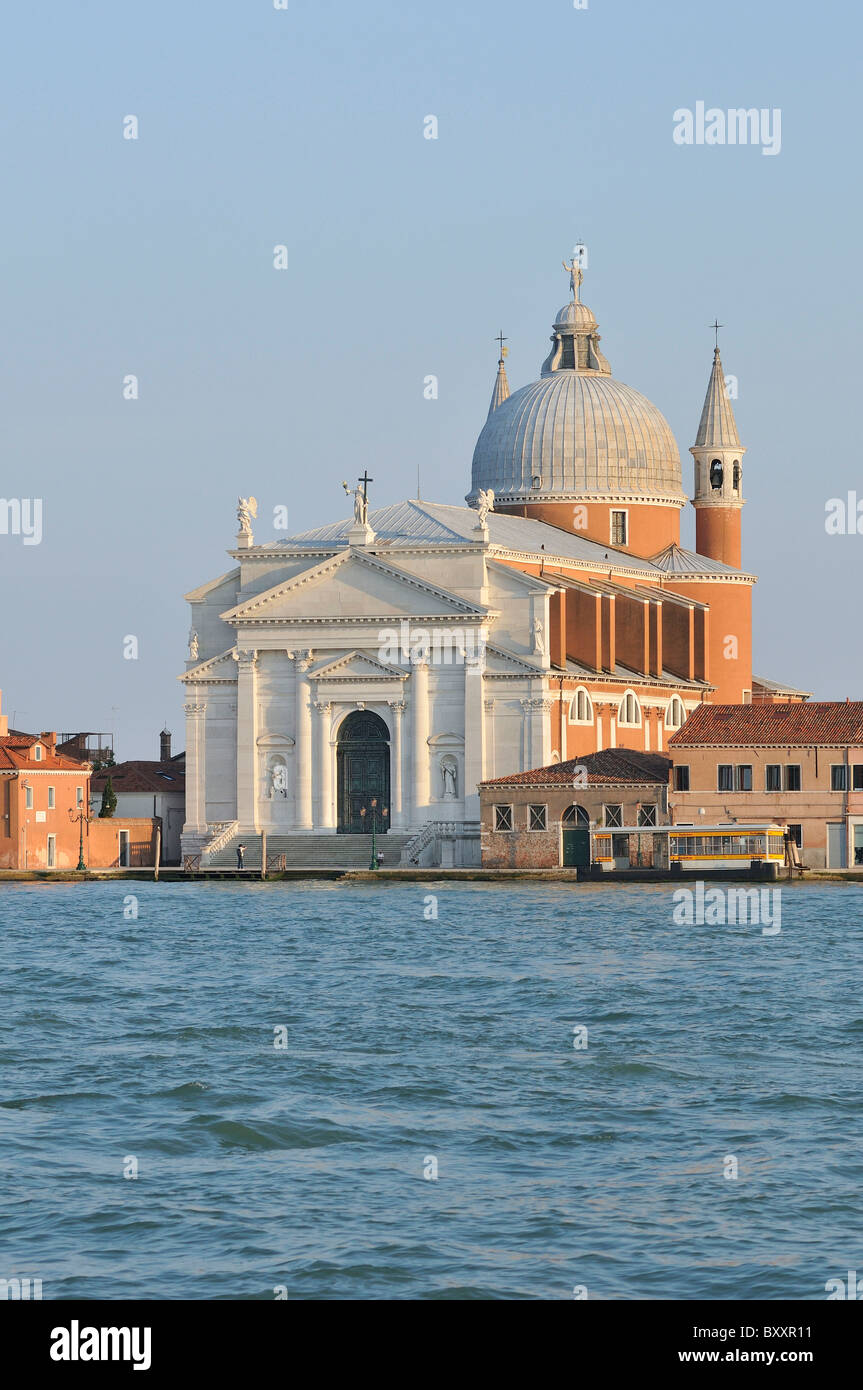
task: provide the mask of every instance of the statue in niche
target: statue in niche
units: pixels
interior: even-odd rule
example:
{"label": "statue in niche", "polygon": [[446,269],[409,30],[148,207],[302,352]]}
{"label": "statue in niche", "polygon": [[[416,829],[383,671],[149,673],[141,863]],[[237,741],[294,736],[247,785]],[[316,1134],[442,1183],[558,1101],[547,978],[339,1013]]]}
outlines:
{"label": "statue in niche", "polygon": [[189,659],[192,661],[198,661],[199,643],[199,639],[196,631],[193,626],[189,631],[188,643]]}
{"label": "statue in niche", "polygon": [[441,768],[443,795],[443,799],[453,800],[457,799],[458,794],[457,787],[457,767],[452,759],[447,758],[442,761]]}
{"label": "statue in niche", "polygon": [[533,623],[533,653],[537,656],[545,656],[545,649],[544,628],[541,618],[536,618]]}
{"label": "statue in niche", "polygon": [[280,762],[273,765],[270,771],[270,784],[269,793],[270,799],[287,798],[287,770],[284,764]]}

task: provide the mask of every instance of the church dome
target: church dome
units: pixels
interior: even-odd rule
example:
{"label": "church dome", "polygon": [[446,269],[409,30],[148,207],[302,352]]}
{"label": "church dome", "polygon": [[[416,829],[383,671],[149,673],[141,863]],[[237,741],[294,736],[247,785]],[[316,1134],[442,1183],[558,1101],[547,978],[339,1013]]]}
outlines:
{"label": "church dome", "polygon": [[553,327],[551,351],[542,368],[541,378],[507,396],[492,408],[474,449],[471,491],[467,500],[472,502],[480,489],[493,489],[496,502],[533,502],[610,494],[629,494],[635,499],[684,501],[680,456],[672,431],[659,409],[637,390],[612,378],[610,364],[599,349],[600,337],[592,311],[578,300],[579,274],[571,302],[560,309]]}

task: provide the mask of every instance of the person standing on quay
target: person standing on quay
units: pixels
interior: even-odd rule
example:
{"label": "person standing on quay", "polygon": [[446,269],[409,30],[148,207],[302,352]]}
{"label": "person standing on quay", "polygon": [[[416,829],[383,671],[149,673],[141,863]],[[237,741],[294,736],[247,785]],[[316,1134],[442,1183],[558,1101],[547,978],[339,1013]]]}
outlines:
{"label": "person standing on quay", "polygon": [[242,870],[244,866],[245,845],[241,843],[237,847],[237,869]]}

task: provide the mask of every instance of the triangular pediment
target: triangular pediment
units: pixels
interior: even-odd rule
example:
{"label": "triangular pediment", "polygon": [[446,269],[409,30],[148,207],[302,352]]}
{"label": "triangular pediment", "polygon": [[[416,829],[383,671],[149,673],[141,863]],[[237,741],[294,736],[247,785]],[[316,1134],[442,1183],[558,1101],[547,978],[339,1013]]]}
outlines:
{"label": "triangular pediment", "polygon": [[545,675],[544,669],[489,643],[485,650],[485,669],[488,674],[520,674]]}
{"label": "triangular pediment", "polygon": [[351,550],[328,558],[321,563],[239,604],[221,615],[225,621],[237,624],[267,624],[281,621],[312,623],[337,619],[381,621],[403,617],[486,617],[488,610],[374,556]]}
{"label": "triangular pediment", "polygon": [[235,682],[237,678],[237,669],[233,648],[231,648],[190,668],[178,678],[181,682],[190,683],[227,681]]}
{"label": "triangular pediment", "polygon": [[407,680],[408,673],[385,663],[360,650],[355,650],[309,671],[308,678],[312,680],[329,681],[384,680]]}

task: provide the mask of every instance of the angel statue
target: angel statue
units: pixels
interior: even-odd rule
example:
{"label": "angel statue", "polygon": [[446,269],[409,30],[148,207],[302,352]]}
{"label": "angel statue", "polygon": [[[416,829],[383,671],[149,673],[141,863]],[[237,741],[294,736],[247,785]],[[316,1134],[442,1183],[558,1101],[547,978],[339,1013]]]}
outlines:
{"label": "angel statue", "polygon": [[479,518],[479,524],[485,527],[488,514],[493,511],[495,495],[493,489],[479,489],[477,497],[477,507]]}
{"label": "angel statue", "polygon": [[368,512],[368,504],[367,499],[362,487],[358,485],[354,490],[350,488],[347,481],[343,480],[342,485],[345,491],[348,495],[353,497],[354,515],[354,519],[357,524],[364,526],[367,524]]}
{"label": "angel statue", "polygon": [[193,626],[189,631],[188,643],[189,659],[192,661],[198,661],[199,639],[196,631]]}
{"label": "angel statue", "polygon": [[257,500],[252,496],[248,498],[238,497],[237,516],[240,528],[240,534],[252,536],[251,519],[257,517]]}

